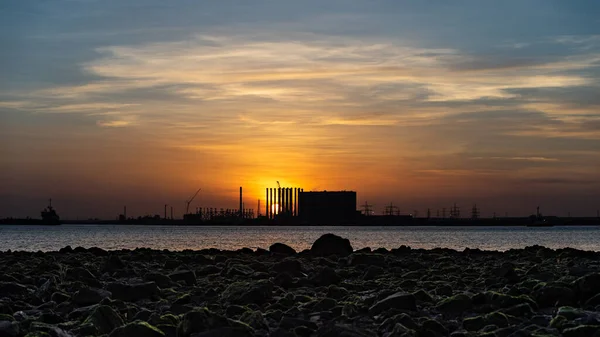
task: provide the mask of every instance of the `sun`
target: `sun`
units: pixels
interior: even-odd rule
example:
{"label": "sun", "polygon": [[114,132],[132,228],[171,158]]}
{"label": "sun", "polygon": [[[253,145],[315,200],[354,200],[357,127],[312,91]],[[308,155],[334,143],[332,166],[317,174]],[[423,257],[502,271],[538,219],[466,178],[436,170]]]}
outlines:
{"label": "sun", "polygon": [[276,204],[272,204],[271,208],[271,212],[274,214],[278,214],[279,212],[279,205],[275,203]]}

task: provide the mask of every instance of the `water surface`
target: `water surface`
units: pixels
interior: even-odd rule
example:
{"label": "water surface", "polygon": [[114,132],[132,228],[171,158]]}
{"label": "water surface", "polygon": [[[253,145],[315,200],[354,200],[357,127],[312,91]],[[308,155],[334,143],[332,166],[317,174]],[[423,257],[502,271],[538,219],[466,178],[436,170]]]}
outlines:
{"label": "water surface", "polygon": [[570,247],[579,249],[600,251],[600,227],[551,227],[543,228],[515,227],[276,227],[272,226],[256,227],[236,227],[228,226],[194,227],[184,226],[96,225],[28,226],[0,225],[0,251],[12,250],[43,251],[57,250],[68,245],[73,247],[80,246],[88,248],[94,246],[106,249],[132,249],[140,247],[175,250],[212,248],[225,249],[238,249],[244,247],[257,248],[268,248],[271,243],[278,242],[285,243],[298,250],[307,249],[320,236],[325,233],[334,233],[349,239],[355,249],[366,247],[376,248],[383,247],[390,249],[405,245],[415,248],[428,248],[442,247],[462,250],[467,247],[489,250],[506,250],[512,248],[521,248],[537,244],[552,248]]}

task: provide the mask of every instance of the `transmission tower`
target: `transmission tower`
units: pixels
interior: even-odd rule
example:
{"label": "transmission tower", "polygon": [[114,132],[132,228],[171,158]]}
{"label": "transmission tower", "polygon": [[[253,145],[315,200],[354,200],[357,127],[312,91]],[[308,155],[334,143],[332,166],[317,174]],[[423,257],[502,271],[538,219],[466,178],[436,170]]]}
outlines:
{"label": "transmission tower", "polygon": [[480,214],[479,209],[478,209],[476,204],[474,204],[472,209],[471,218],[474,219],[478,219]]}
{"label": "transmission tower", "polygon": [[456,202],[451,208],[450,213],[451,218],[460,218],[460,208],[456,206]]}
{"label": "transmission tower", "polygon": [[363,212],[365,216],[370,216],[372,213],[372,209],[373,205],[368,204],[368,203],[366,200],[365,202],[361,207],[363,208]]}
{"label": "transmission tower", "polygon": [[391,204],[385,207],[385,209],[384,214],[389,216],[393,216],[395,212],[395,210],[398,210],[399,213],[399,211],[398,207],[393,205],[393,203],[389,203]]}

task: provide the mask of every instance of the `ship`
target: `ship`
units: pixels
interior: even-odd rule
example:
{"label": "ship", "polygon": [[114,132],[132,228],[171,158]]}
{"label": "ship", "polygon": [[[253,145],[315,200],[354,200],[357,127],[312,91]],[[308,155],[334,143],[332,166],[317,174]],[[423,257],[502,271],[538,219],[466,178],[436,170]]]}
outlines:
{"label": "ship", "polygon": [[49,204],[46,208],[41,211],[42,223],[42,224],[47,225],[60,225],[60,217],[52,206],[52,199],[49,199]]}
{"label": "ship", "polygon": [[539,205],[537,208],[536,214],[529,217],[531,223],[527,224],[527,227],[553,227],[554,225],[555,224],[549,222],[539,211]]}
{"label": "ship", "polygon": [[0,219],[0,225],[60,225],[61,221],[59,216],[56,211],[53,207],[50,198],[49,205],[41,211],[41,219],[36,219],[28,217],[26,218],[8,218]]}

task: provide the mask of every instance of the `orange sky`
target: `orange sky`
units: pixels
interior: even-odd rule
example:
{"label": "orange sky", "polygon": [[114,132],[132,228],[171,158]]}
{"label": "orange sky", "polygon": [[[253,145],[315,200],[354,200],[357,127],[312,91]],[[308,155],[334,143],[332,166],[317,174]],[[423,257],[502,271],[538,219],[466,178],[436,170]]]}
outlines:
{"label": "orange sky", "polygon": [[[423,7],[419,4],[355,1],[342,7],[310,2],[302,5],[256,1],[253,5],[204,3],[172,5],[111,1],[85,4],[75,3],[51,5],[17,4],[7,9],[4,23],[15,29],[0,32],[0,41],[9,41],[0,66],[0,137],[2,156],[0,167],[0,216],[37,216],[50,196],[64,218],[88,217],[115,218],[127,204],[130,216],[161,213],[164,204],[174,205],[175,215],[181,216],[187,199],[199,186],[203,189],[193,206],[237,208],[237,187],[244,186],[246,206],[253,209],[266,188],[277,184],[309,190],[357,190],[359,204],[368,200],[380,213],[388,202],[395,202],[404,213],[449,207],[455,202],[467,210],[476,202],[484,214],[530,215],[538,204],[549,214],[595,215],[600,194],[600,32],[593,28],[587,11],[565,3],[540,12],[536,26],[521,2],[509,1],[493,5],[474,3]],[[498,13],[511,13],[512,25],[498,19]],[[136,20],[121,17],[134,12]],[[34,23],[28,13],[39,13]]]}

